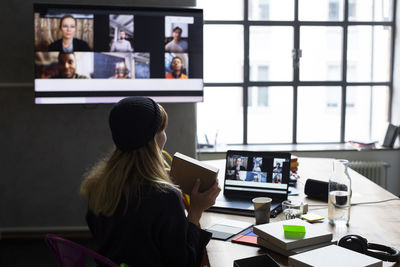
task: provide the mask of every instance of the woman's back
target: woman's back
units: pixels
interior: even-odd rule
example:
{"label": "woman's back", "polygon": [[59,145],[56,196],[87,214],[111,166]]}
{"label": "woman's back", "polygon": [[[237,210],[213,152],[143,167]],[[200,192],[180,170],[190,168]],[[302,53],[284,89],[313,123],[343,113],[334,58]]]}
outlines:
{"label": "woman's back", "polygon": [[[123,262],[133,266],[198,266],[201,260],[201,250],[206,244],[210,238],[210,234],[200,230],[198,227],[188,222],[185,216],[180,193],[177,189],[170,187],[166,191],[162,192],[149,185],[143,187],[142,194],[139,206],[136,208],[137,198],[133,197],[129,200],[129,204],[124,215],[126,201],[122,201],[113,215],[108,217],[104,216],[96,216],[89,210],[86,217],[90,229],[99,247],[99,252],[119,263]],[[191,235],[185,235],[189,231]]]}

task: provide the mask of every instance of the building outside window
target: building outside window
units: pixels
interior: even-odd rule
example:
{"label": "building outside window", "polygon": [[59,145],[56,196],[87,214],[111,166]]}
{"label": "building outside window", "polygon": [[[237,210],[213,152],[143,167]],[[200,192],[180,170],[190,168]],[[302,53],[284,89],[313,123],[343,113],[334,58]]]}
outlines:
{"label": "building outside window", "polygon": [[206,136],[212,143],[241,144],[302,143],[345,142],[349,140],[381,140],[391,115],[394,20],[393,0],[218,0],[214,1],[198,0],[198,6],[204,9],[204,103],[197,103],[197,128],[199,141]]}

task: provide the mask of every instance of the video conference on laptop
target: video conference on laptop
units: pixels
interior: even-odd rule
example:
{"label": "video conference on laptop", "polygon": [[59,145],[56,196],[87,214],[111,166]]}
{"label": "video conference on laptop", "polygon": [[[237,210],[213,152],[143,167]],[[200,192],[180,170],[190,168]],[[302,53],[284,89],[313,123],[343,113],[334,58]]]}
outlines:
{"label": "video conference on laptop", "polygon": [[240,151],[228,150],[226,156],[226,163],[224,177],[224,192],[218,196],[215,204],[208,210],[212,211],[253,216],[254,212],[252,198],[261,196],[272,198],[271,209],[271,216],[276,216],[280,209],[282,201],[287,199],[289,188],[290,164],[290,153],[286,153],[247,151]]}
{"label": "video conference on laptop", "polygon": [[243,192],[250,193],[255,193],[250,195],[266,194],[276,196],[274,197],[285,199],[287,196],[288,183],[290,166],[290,158],[287,154],[283,153],[255,152],[234,151],[230,151],[227,153],[226,164],[226,168],[224,188],[225,194],[230,194],[239,195]]}

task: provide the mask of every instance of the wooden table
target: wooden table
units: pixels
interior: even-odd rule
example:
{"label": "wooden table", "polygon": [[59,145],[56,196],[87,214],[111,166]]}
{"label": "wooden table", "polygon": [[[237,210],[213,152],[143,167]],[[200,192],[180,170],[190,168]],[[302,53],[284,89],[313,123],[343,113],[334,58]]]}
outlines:
{"label": "wooden table", "polygon": [[[334,240],[338,240],[346,234],[357,234],[367,238],[368,242],[382,244],[400,249],[400,200],[396,200],[377,204],[358,205],[351,207],[350,225],[348,227],[340,228],[330,225],[326,218],[323,223],[333,234]],[[288,266],[288,258],[271,251],[265,249],[212,239],[207,247],[207,251],[210,267],[228,267],[233,266],[234,260],[266,253],[270,254],[281,266]],[[300,194],[299,196],[290,196],[289,199],[296,200],[305,200],[310,206],[308,210],[327,218],[328,214],[327,203],[322,202],[309,199],[304,195],[304,187],[305,181],[309,178],[328,181],[333,159],[321,158],[299,158],[299,172],[300,178],[297,183],[297,188]],[[356,203],[365,202],[378,201],[396,198],[396,196],[382,188],[356,172],[350,169],[349,171],[352,181],[352,204]],[[202,217],[201,222],[202,228],[209,227],[223,219],[246,221],[254,223],[255,219],[251,217],[232,215],[210,212],[205,212]],[[206,163],[220,168],[218,177],[222,188],[225,169],[225,160],[206,161]],[[396,263],[384,262],[384,266],[400,266],[400,263]],[[282,213],[275,218],[270,221],[278,221],[283,219]],[[318,204],[326,204],[326,206],[312,206]]]}

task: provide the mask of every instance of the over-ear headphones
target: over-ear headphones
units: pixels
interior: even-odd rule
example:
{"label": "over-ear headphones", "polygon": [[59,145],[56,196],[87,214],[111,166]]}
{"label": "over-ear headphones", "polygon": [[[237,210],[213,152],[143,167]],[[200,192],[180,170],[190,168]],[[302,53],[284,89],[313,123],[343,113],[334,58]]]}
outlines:
{"label": "over-ear headphones", "polygon": [[384,261],[396,262],[396,261],[400,260],[400,251],[394,248],[385,246],[380,244],[368,243],[367,239],[362,237],[358,235],[346,235],[340,239],[338,245],[345,248],[373,257],[380,259]]}

